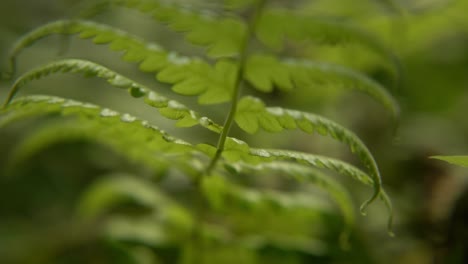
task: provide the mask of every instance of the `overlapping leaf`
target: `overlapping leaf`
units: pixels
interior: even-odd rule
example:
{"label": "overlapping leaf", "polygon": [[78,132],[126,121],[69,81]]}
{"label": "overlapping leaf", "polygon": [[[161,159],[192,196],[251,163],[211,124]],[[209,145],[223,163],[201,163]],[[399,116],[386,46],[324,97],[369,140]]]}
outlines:
{"label": "overlapping leaf", "polygon": [[[236,163],[231,165],[236,169],[236,171],[250,174],[269,173],[279,173],[293,178],[302,183],[309,182],[327,192],[335,201],[339,206],[342,212],[345,224],[343,230],[341,241],[345,244],[355,220],[355,216],[351,199],[346,189],[342,187],[339,183],[332,178],[317,170],[315,170],[302,166],[290,163],[278,162],[274,163],[262,163],[254,166],[242,163]],[[286,206],[295,202],[290,201],[288,202],[283,202]],[[247,196],[242,194],[241,198]]]}
{"label": "overlapping leaf", "polygon": [[[228,236],[215,236],[222,241],[233,242],[257,250],[265,246],[283,249],[291,249],[310,254],[322,254],[326,246],[320,241],[309,238],[312,237],[319,239],[320,228],[328,224],[324,221],[324,215],[335,215],[334,211],[326,204],[318,202],[317,197],[311,193],[299,192],[284,193],[277,191],[242,187],[229,181],[220,175],[214,175],[203,179],[203,191],[219,216],[218,221],[224,220],[223,226],[228,226]],[[294,224],[284,226],[284,221]],[[245,163],[241,167],[246,170]],[[234,241],[233,239],[229,236],[235,236]]]}
{"label": "overlapping leaf", "polygon": [[[168,197],[163,194],[148,181],[125,175],[113,175],[98,181],[90,187],[84,194],[80,202],[78,210],[80,216],[95,217],[106,213],[111,215],[106,224],[106,234],[113,239],[138,242],[153,246],[158,246],[170,243],[184,243],[184,238],[187,239],[193,226],[193,219],[185,209],[175,203]],[[304,197],[283,195],[276,192],[264,192],[256,190],[248,190],[235,185],[224,182],[226,199],[239,201],[247,209],[250,216],[264,213],[263,209],[273,207],[276,215],[290,216],[290,212],[301,212],[301,216],[310,226],[310,219],[323,213],[322,209]],[[306,246],[305,241],[312,241],[304,234],[293,236],[287,233],[278,232],[275,236],[268,234],[258,234],[254,236],[247,234],[236,234],[236,243],[255,250],[266,244],[281,248],[289,247],[289,248],[310,253],[317,253],[321,250],[317,243]],[[204,223],[204,235],[219,242],[228,243],[233,243],[231,231],[227,227]],[[123,203],[128,208],[129,202],[135,207],[141,207],[146,212],[139,216],[119,216],[118,211],[111,213],[113,209]],[[230,212],[234,214],[240,209],[231,208]],[[213,177],[208,179],[222,179]],[[245,223],[236,223],[240,225],[245,225]],[[298,243],[302,239],[305,243]],[[281,244],[280,239],[285,239]],[[241,227],[231,227],[237,229]]]}
{"label": "overlapping leaf", "polygon": [[[115,240],[132,241],[143,243],[152,246],[165,245],[176,242],[183,242],[188,238],[193,227],[193,219],[189,212],[166,195],[151,182],[139,178],[134,175],[110,175],[99,180],[89,187],[84,193],[79,201],[77,212],[79,217],[83,217],[89,219],[110,214],[105,226],[105,232],[107,236]],[[122,204],[128,207],[130,202],[134,208],[140,207],[144,209],[141,215],[132,216],[128,214],[119,216],[118,209]]]}
{"label": "overlapping leaf", "polygon": [[326,89],[330,86],[356,90],[360,91],[367,94],[380,103],[391,113],[393,117],[397,117],[399,112],[398,105],[388,91],[381,85],[363,74],[341,66],[324,63],[310,61],[286,60],[281,61],[275,57],[266,55],[256,54],[248,58],[246,66],[245,77],[253,87],[262,92],[271,92],[275,86],[284,91],[289,91],[294,88],[303,89]]}
{"label": "overlapping leaf", "polygon": [[247,132],[251,133],[255,133],[260,127],[269,132],[279,132],[288,129],[293,129],[298,128],[305,132],[310,133],[316,132],[322,135],[331,137],[349,146],[352,152],[357,154],[361,161],[369,171],[373,179],[375,189],[375,193],[366,204],[377,198],[381,189],[381,180],[379,171],[376,163],[370,152],[365,145],[354,133],[332,121],[320,116],[309,113],[299,111],[280,108],[267,108],[261,100],[248,96],[240,100],[235,120],[240,127]]}
{"label": "overlapping leaf", "polygon": [[316,17],[312,18],[303,16],[299,14],[284,10],[265,10],[262,14],[258,25],[257,36],[265,45],[277,50],[283,48],[285,38],[301,41],[306,40],[317,42],[334,44],[339,43],[355,42],[363,45],[384,58],[393,66],[396,76],[399,77],[401,73],[401,66],[395,54],[370,33],[350,24],[349,21],[342,21],[326,19]]}
{"label": "overlapping leaf", "polygon": [[153,91],[150,91],[148,88],[98,64],[89,61],[74,59],[68,59],[50,63],[39,67],[28,72],[16,80],[6,101],[5,106],[11,101],[19,89],[31,81],[43,78],[49,75],[59,73],[80,73],[89,76],[94,76],[105,79],[114,87],[128,90],[133,97],[144,97],[146,103],[151,106],[158,108],[161,114],[169,119],[178,120],[177,125],[181,127],[190,127],[198,124],[215,132],[220,133],[222,127],[218,125],[206,117],[202,117],[197,113],[189,109],[185,106],[177,101],[171,100]]}
{"label": "overlapping leaf", "polygon": [[[374,177],[372,177],[351,165],[341,161],[326,157],[319,156],[306,153],[285,150],[265,149],[251,149],[250,152],[252,155],[266,159],[293,161],[318,168],[324,168],[343,174],[348,175],[358,180],[362,183],[373,186],[374,190],[374,197],[376,193],[385,204],[389,213],[388,224],[388,229],[389,235],[393,236],[392,226],[393,224],[393,206],[388,196],[382,187],[378,193],[376,190],[376,185],[374,181]],[[361,207],[361,211],[373,200],[373,196],[372,198],[364,202]]]}
{"label": "overlapping leaf", "polygon": [[[233,138],[229,138],[226,142],[225,150],[223,156],[229,164],[242,161],[248,164],[261,166],[261,165],[269,162],[273,163],[280,161],[294,162],[315,168],[322,169],[326,169],[342,175],[348,176],[366,185],[371,185],[374,189],[374,193],[372,197],[363,203],[361,210],[365,209],[368,204],[376,198],[379,197],[383,200],[388,209],[389,213],[388,228],[391,233],[393,218],[393,211],[391,202],[384,190],[374,182],[374,177],[366,173],[352,165],[342,161],[327,157],[301,152],[287,150],[265,149],[259,149],[251,148],[243,141]],[[215,147],[205,144],[200,144],[196,147],[210,156],[216,151]]]}
{"label": "overlapping leaf", "polygon": [[[154,1],[142,0],[107,0],[106,2],[110,5],[122,6],[138,10],[148,14],[156,20],[166,23],[173,30],[186,33],[186,39],[192,43],[208,47],[207,55],[216,58],[238,55],[246,34],[246,26],[244,21],[234,17],[222,18],[211,12],[207,12],[202,13],[190,8],[188,5],[183,5],[166,1],[152,0]],[[246,1],[245,5],[250,4]]]}
{"label": "overlapping leaf", "polygon": [[229,60],[219,60],[214,67],[199,58],[191,58],[180,56],[173,52],[168,52],[159,46],[153,43],[148,43],[137,37],[118,29],[105,25],[87,21],[77,20],[63,20],[50,23],[37,28],[25,35],[19,40],[15,44],[10,55],[10,59],[13,71],[15,67],[17,57],[23,49],[33,44],[40,39],[54,34],[69,35],[79,34],[79,38],[86,39],[92,39],[95,44],[109,44],[110,49],[116,51],[124,51],[125,53],[122,57],[124,61],[139,63],[140,69],[146,72],[157,72],[156,78],[160,81],[166,83],[173,84],[173,90],[178,93],[184,95],[199,96],[199,103],[204,104],[213,104],[226,102],[231,99],[233,87],[237,70],[236,64]]}
{"label": "overlapping leaf", "polygon": [[46,124],[27,137],[17,146],[9,158],[11,163],[17,163],[27,158],[53,143],[76,139],[85,139],[101,143],[109,146],[116,151],[123,154],[134,162],[139,162],[160,171],[162,165],[174,162],[177,157],[185,157],[195,151],[190,144],[170,136],[165,132],[147,122],[127,114],[121,114],[106,108],[102,109],[94,105],[57,97],[45,96],[27,96],[14,101],[3,110],[0,120],[0,128],[13,122],[42,115],[55,114],[79,118],[79,121],[67,122],[59,122],[55,124]]}

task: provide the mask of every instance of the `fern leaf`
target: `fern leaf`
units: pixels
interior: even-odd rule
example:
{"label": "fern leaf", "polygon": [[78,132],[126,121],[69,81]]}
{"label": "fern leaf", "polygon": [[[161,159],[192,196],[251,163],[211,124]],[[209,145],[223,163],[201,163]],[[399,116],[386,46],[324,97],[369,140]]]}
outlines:
{"label": "fern leaf", "polygon": [[245,77],[257,90],[264,92],[272,92],[274,86],[275,86],[282,90],[287,91],[291,90],[294,86],[291,74],[286,67],[278,61],[275,57],[257,54],[255,54],[250,56],[247,60],[246,64]]}
{"label": "fern leaf", "polygon": [[129,215],[125,216],[120,216],[112,215],[107,218],[104,229],[107,236],[115,240],[128,241],[134,241],[147,244],[154,247],[183,241],[189,236],[193,226],[193,219],[187,210],[162,193],[158,188],[154,188],[153,183],[138,178],[133,175],[118,174],[116,175],[109,175],[100,179],[89,187],[82,195],[79,201],[77,212],[79,217],[86,218],[95,218],[108,214],[121,205],[129,206],[129,201],[134,208],[142,207],[147,213],[139,217]]}
{"label": "fern leaf", "polygon": [[105,79],[114,87],[128,90],[133,97],[144,97],[147,104],[153,107],[159,108],[160,112],[164,117],[178,121],[176,125],[186,127],[193,126],[198,124],[215,132],[220,133],[222,127],[218,125],[206,117],[202,117],[197,113],[189,109],[185,106],[177,101],[171,100],[150,90],[146,87],[129,79],[98,64],[88,61],[76,59],[67,59],[50,63],[39,67],[30,71],[18,78],[13,85],[10,93],[5,103],[4,107],[9,103],[20,89],[31,81],[46,77],[51,74],[62,73],[80,73],[89,76],[94,76]]}
{"label": "fern leaf", "polygon": [[[374,188],[374,192],[373,196],[361,205],[361,212],[374,198],[375,194],[381,198],[385,204],[389,213],[388,226],[389,235],[393,235],[392,231],[393,219],[393,207],[391,201],[383,188],[378,188],[374,181],[374,177],[372,177],[366,173],[352,165],[342,161],[327,157],[306,153],[288,150],[266,149],[259,149],[251,148],[243,141],[233,138],[228,138],[223,156],[229,164],[235,163],[241,161],[253,165],[257,165],[272,162],[282,161],[295,162],[314,168],[330,170],[342,175],[348,176],[364,184]],[[216,148],[210,145],[204,144],[198,144],[197,148],[206,154],[211,156],[216,152]]]}
{"label": "fern leaf", "polygon": [[[159,188],[155,188],[154,183],[150,182],[135,175],[119,174],[112,174],[101,177],[88,188],[80,197],[77,209],[77,213],[80,217],[89,218],[98,217],[109,212],[113,207],[118,207],[118,205],[127,201],[131,201],[134,206],[144,208],[157,213],[158,210],[176,205],[171,199],[162,193]],[[188,215],[184,218],[191,218]]]}
{"label": "fern leaf", "polygon": [[240,19],[233,17],[224,18],[218,17],[215,13],[206,11],[202,13],[190,8],[187,4],[183,5],[171,3],[167,1],[129,0],[107,0],[110,6],[115,5],[138,10],[149,15],[156,20],[165,23],[174,31],[186,33],[186,39],[191,43],[207,47],[207,55],[214,58],[235,56],[239,54],[241,45],[246,35],[247,28],[244,22]]}
{"label": "fern leaf", "polygon": [[432,156],[429,158],[441,160],[449,163],[452,164],[464,167],[468,167],[468,156]]}
{"label": "fern leaf", "polygon": [[[205,194],[219,216],[218,221],[226,220],[235,234],[228,233],[227,239],[223,233],[230,230],[220,229],[215,235],[216,239],[224,239],[225,243],[233,241],[231,236],[235,236],[235,243],[258,250],[266,246],[282,249],[294,250],[310,254],[318,254],[326,251],[326,245],[318,240],[321,236],[314,231],[323,229],[328,224],[320,217],[326,214],[333,214],[328,206],[316,201],[317,197],[310,193],[300,192],[285,193],[271,190],[261,190],[243,187],[229,182],[223,177],[219,175],[213,175],[204,179],[208,187],[217,187],[205,189]],[[283,226],[284,221],[288,221],[291,225]],[[251,240],[255,241],[253,246]],[[256,233],[252,236],[252,232]]]}
{"label": "fern leaf", "polygon": [[269,160],[267,159],[290,161],[298,162],[302,164],[318,168],[328,169],[338,173],[347,175],[367,185],[373,186],[375,194],[361,205],[361,212],[363,212],[368,205],[374,200],[376,195],[383,200],[389,213],[388,226],[388,231],[391,236],[393,236],[392,228],[393,222],[393,206],[386,192],[380,187],[376,186],[374,178],[351,165],[341,161],[326,157],[315,155],[299,152],[282,150],[266,149],[250,149],[250,154],[264,160]]}
{"label": "fern leaf", "polygon": [[[287,150],[261,149],[250,148],[248,144],[243,141],[233,138],[229,138],[226,142],[225,149],[222,156],[230,163],[241,161],[254,165],[266,162],[279,161],[284,161],[295,162],[320,169],[327,169],[343,175],[349,176],[362,183],[373,187],[374,191],[372,197],[370,198],[361,205],[361,212],[364,212],[367,206],[378,197],[383,200],[389,212],[389,217],[388,224],[390,233],[393,219],[393,210],[391,202],[381,185],[379,174],[375,175],[374,173],[378,173],[378,169],[374,170],[370,169],[371,175],[368,174],[350,164],[342,161],[327,157],[300,152]],[[205,144],[198,144],[197,148],[211,157],[216,150],[215,147]],[[374,162],[371,155],[369,162]]]}
{"label": "fern leaf", "polygon": [[289,91],[294,88],[314,88],[322,86],[327,87],[332,85],[338,87],[357,90],[367,94],[380,103],[389,111],[395,119],[399,113],[399,108],[397,103],[386,89],[380,84],[364,75],[347,68],[335,65],[320,62],[306,61],[299,61],[290,59],[281,61],[272,56],[256,54],[251,56],[247,61],[246,68],[246,78],[252,85],[256,89],[263,92],[271,92],[275,86],[284,91]]}
{"label": "fern leaf", "polygon": [[361,161],[370,172],[373,178],[374,188],[375,191],[373,195],[363,206],[363,211],[369,203],[377,198],[381,190],[381,177],[376,163],[372,155],[365,145],[355,134],[343,127],[323,117],[308,113],[299,111],[280,108],[267,108],[261,100],[257,98],[246,96],[239,101],[238,109],[235,120],[239,127],[250,133],[255,133],[260,127],[269,132],[279,132],[285,129],[290,129],[299,128],[307,133],[312,133],[315,131],[324,136],[328,135],[337,140],[349,146],[352,152],[357,154]]}
{"label": "fern leaf", "polygon": [[347,247],[348,241],[347,241],[355,221],[355,216],[352,204],[352,201],[346,189],[339,183],[318,170],[313,170],[309,168],[291,163],[279,162],[273,163],[262,163],[254,166],[242,163],[235,163],[231,165],[238,171],[250,174],[267,173],[280,173],[292,177],[302,183],[309,182],[327,192],[335,201],[338,205],[343,215],[344,221],[344,227],[340,239],[342,243],[343,247]]}
{"label": "fern leaf", "polygon": [[264,149],[257,149],[251,148],[250,153],[252,156],[260,158],[260,160],[269,160],[267,159],[276,160],[291,161],[321,169],[326,169],[342,174],[349,176],[355,179],[364,184],[369,185],[374,185],[373,180],[370,176],[359,169],[345,162],[327,157],[316,155],[293,151],[284,150]]}
{"label": "fern leaf", "polygon": [[[286,248],[311,254],[318,254],[319,249],[298,241],[312,242],[311,238],[320,239],[320,234],[313,232],[322,228],[326,228],[327,224],[321,216],[326,215],[336,215],[327,203],[317,202],[317,196],[312,193],[300,192],[283,192],[271,190],[261,190],[243,187],[229,182],[223,177],[216,175],[204,179],[208,182],[223,186],[223,190],[214,191],[217,195],[213,198],[213,189],[205,191],[212,206],[213,202],[217,207],[215,211],[222,217],[218,220],[225,219],[235,231],[236,241],[242,245],[250,245],[249,240],[253,239],[257,241],[255,249],[259,249],[266,245],[281,249]],[[290,225],[283,226],[284,221],[289,221]],[[255,238],[250,234],[255,230]],[[250,172],[258,173],[249,168]],[[249,219],[256,219],[250,222]]]}
{"label": "fern leaf", "polygon": [[[276,150],[251,148],[246,142],[235,138],[229,138],[227,139],[223,156],[229,164],[241,161],[253,165],[258,165],[267,162],[276,161],[274,160],[295,162],[320,169],[326,169],[351,177],[364,184],[374,186],[373,178],[366,173],[352,165],[342,161],[327,157],[300,152],[284,150]],[[216,150],[215,147],[207,144],[200,144],[195,147],[207,155],[211,157]]]}
{"label": "fern leaf", "polygon": [[[129,217],[117,216],[111,213],[105,226],[106,235],[112,239],[130,241],[146,244],[152,246],[158,246],[170,243],[183,243],[193,225],[193,219],[186,210],[175,203],[156,188],[151,188],[153,183],[128,175],[111,175],[97,181],[83,194],[78,207],[78,215],[82,217],[97,217],[116,210],[120,204],[124,204],[128,207],[130,201],[133,208],[140,207],[148,212],[141,217]],[[230,184],[227,188],[226,199],[239,199],[250,206],[249,215],[264,214],[263,207],[275,207],[275,215],[284,214],[290,217],[291,211],[299,211],[304,215],[304,210],[308,210],[313,215],[318,210],[323,214],[320,208],[302,197],[282,195],[276,192],[263,192],[255,190],[249,190]],[[318,252],[316,247],[305,243],[297,243],[299,238],[294,238],[289,234],[278,233],[275,237],[265,234],[256,234],[255,240],[262,243],[256,243],[255,249],[267,244],[282,248],[286,247],[301,251],[312,253]],[[223,227],[214,226],[209,224],[203,224],[203,235],[220,242],[229,243],[232,239],[232,234]],[[236,243],[251,247],[251,235],[237,234]],[[289,242],[279,243],[275,238],[279,239],[283,238]],[[231,213],[237,210],[231,207]]]}
{"label": "fern leaf", "polygon": [[395,54],[391,51],[375,37],[371,34],[357,27],[350,25],[348,21],[341,22],[314,17],[314,18],[302,16],[293,12],[284,10],[265,10],[262,15],[258,24],[257,37],[267,46],[275,50],[282,49],[285,38],[301,41],[306,40],[331,44],[353,42],[358,43],[367,47],[387,60],[393,68],[397,77],[401,76],[401,65]]}
{"label": "fern leaf", "polygon": [[134,63],[139,63],[139,69],[145,72],[155,72],[157,80],[164,83],[173,84],[173,90],[183,95],[199,96],[199,104],[216,104],[226,102],[231,99],[237,67],[231,60],[219,60],[214,67],[200,59],[181,56],[173,52],[168,52],[154,43],[148,43],[141,39],[119,29],[97,23],[79,20],[60,20],[39,27],[25,35],[15,43],[10,56],[12,67],[16,64],[16,59],[22,50],[32,45],[37,41],[50,35],[58,34],[63,35],[76,35],[82,39],[92,39],[95,44],[108,44],[110,49],[114,51],[124,51],[123,60]]}
{"label": "fern leaf", "polygon": [[[143,120],[138,119],[128,114],[121,114],[106,108],[102,109],[94,105],[57,97],[45,96],[27,96],[15,100],[2,111],[0,122],[0,128],[13,122],[39,116],[51,114],[58,114],[63,116],[79,118],[79,121],[65,122],[59,122],[54,125],[46,124],[24,139],[15,149],[9,157],[10,163],[14,165],[30,157],[39,151],[56,142],[80,139],[85,139],[106,145],[137,163],[142,163],[158,171],[170,162],[176,162],[178,157],[183,157],[197,151],[187,142],[171,137],[165,132]],[[188,163],[188,167],[193,166]]]}

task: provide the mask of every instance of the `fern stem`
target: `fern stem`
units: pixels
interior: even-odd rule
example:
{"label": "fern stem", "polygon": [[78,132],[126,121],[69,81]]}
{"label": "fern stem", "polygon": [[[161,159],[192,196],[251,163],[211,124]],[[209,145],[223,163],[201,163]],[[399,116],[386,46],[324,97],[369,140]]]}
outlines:
{"label": "fern stem", "polygon": [[234,120],[240,95],[244,84],[244,73],[246,65],[246,61],[248,56],[249,43],[254,36],[256,27],[260,16],[264,6],[267,0],[260,0],[257,4],[253,14],[248,21],[247,30],[240,52],[239,59],[239,65],[230,108],[229,112],[224,123],[223,129],[219,138],[217,146],[217,150],[214,156],[205,171],[205,175],[210,175],[212,170],[216,165],[223,151],[226,140]]}
{"label": "fern stem", "polygon": [[[202,174],[195,178],[195,182],[197,189],[201,191],[202,178],[209,176],[219,160],[224,149],[225,143],[236,114],[238,102],[244,83],[244,70],[245,70],[249,44],[255,33],[257,22],[266,0],[260,0],[255,9],[253,16],[251,16],[248,22],[246,34],[239,53],[239,65],[233,92],[231,104],[229,112],[225,120],[224,125],[217,143],[217,149],[215,154]],[[204,263],[204,239],[200,236],[203,236],[202,232],[197,228],[192,235],[192,242],[196,243],[200,243],[201,248],[196,252],[197,256],[193,258],[194,264]],[[197,217],[196,225],[200,228],[202,227],[203,221],[206,217],[206,212],[204,204],[205,201],[202,198],[201,202],[196,211]]]}

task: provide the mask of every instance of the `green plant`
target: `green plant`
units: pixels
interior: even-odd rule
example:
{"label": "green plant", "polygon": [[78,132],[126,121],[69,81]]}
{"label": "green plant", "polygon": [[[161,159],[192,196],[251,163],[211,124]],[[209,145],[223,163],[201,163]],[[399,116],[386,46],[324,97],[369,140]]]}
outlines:
{"label": "green plant", "polygon": [[[98,180],[86,189],[79,201],[77,225],[87,231],[88,225],[100,227],[98,235],[118,243],[130,263],[140,261],[148,248],[161,255],[166,247],[179,249],[179,263],[253,263],[261,260],[261,252],[269,247],[302,252],[315,256],[323,254],[323,247],[313,241],[325,237],[319,226],[327,226],[326,220],[329,214],[314,203],[314,196],[304,192],[302,185],[312,184],[328,192],[339,206],[343,216],[341,243],[345,246],[355,223],[354,210],[347,190],[324,171],[334,172],[350,177],[373,188],[372,196],[361,205],[361,212],[378,197],[383,200],[389,211],[389,232],[391,228],[392,209],[390,200],[383,189],[379,169],[369,150],[353,132],[322,116],[299,110],[268,106],[253,93],[294,92],[299,88],[342,87],[358,90],[369,95],[388,109],[394,118],[398,115],[398,108],[394,100],[382,85],[363,74],[346,67],[303,59],[286,59],[289,52],[285,47],[284,39],[307,44],[317,40],[321,43],[357,42],[381,57],[394,75],[398,76],[400,70],[395,55],[369,33],[343,22],[327,19],[306,17],[284,8],[277,8],[263,0],[226,1],[221,13],[201,12],[176,4],[169,4],[163,1],[127,0],[109,0],[94,6],[85,16],[90,16],[111,6],[120,6],[138,10],[168,25],[170,29],[184,33],[188,42],[206,47],[206,57],[185,57],[113,27],[86,20],[65,20],[49,23],[26,34],[15,44],[10,57],[11,76],[15,75],[16,60],[23,50],[49,35],[76,35],[82,39],[91,39],[96,44],[108,44],[111,50],[124,52],[122,60],[138,64],[141,71],[155,74],[158,85],[168,85],[178,95],[199,97],[196,107],[229,103],[223,126],[155,89],[151,89],[104,66],[87,60],[67,59],[52,62],[27,72],[16,79],[2,111],[0,127],[6,127],[24,120],[46,116],[67,117],[53,122],[46,122],[16,146],[9,159],[11,164],[17,164],[57,142],[86,139],[104,144],[151,171],[152,178],[117,173]],[[13,100],[20,89],[30,82],[57,73],[77,73],[106,80],[111,86],[128,90],[130,95],[159,110],[162,117],[176,121],[176,127],[201,126],[217,136],[217,145],[178,139],[143,120],[92,104],[51,96],[26,96]],[[263,130],[276,133],[295,129],[330,137],[348,146],[362,164],[364,171],[344,161],[299,151],[250,147],[246,142],[229,136],[233,124],[251,135]],[[290,189],[276,190],[263,187],[252,179],[266,174],[284,181],[285,177],[299,182]],[[158,184],[172,177],[183,177],[191,183],[183,190],[190,199],[180,199]],[[138,213],[127,213],[129,203]],[[277,224],[283,221],[290,222],[291,226],[285,227]],[[228,251],[221,245],[229,245]]]}
{"label": "green plant", "polygon": [[452,164],[464,167],[468,167],[468,156],[431,156],[430,158],[442,160]]}

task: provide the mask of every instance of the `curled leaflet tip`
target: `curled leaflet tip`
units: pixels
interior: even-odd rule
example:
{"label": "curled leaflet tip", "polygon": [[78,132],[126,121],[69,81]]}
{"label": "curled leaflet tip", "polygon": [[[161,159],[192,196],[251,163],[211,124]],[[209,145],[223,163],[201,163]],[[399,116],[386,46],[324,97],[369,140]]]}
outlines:
{"label": "curled leaflet tip", "polygon": [[367,214],[367,208],[369,204],[374,200],[372,199],[370,199],[366,201],[361,205],[360,209],[360,213],[364,216],[368,215]]}
{"label": "curled leaflet tip", "polygon": [[387,232],[390,238],[391,236],[392,238],[396,236],[394,232],[393,231],[393,211],[389,217],[387,227]]}

